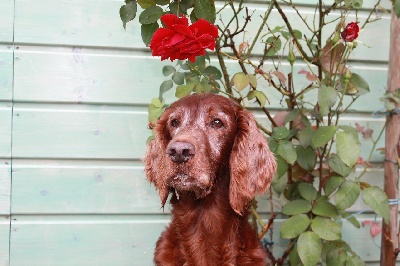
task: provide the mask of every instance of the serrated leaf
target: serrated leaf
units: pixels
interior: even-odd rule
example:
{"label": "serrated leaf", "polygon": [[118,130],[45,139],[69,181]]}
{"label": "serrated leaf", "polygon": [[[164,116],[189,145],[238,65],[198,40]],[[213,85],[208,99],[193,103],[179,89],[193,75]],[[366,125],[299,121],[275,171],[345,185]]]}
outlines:
{"label": "serrated leaf", "polygon": [[336,132],[336,127],[334,126],[322,126],[315,131],[312,137],[312,141],[311,142],[313,147],[315,148],[319,148],[324,146],[331,140],[332,140]]}
{"label": "serrated leaf", "polygon": [[121,21],[122,19],[124,29],[126,29],[126,24],[130,21],[131,21],[136,17],[137,11],[137,3],[134,1],[127,1],[126,5],[121,6],[120,11],[119,10]]}
{"label": "serrated leaf", "polygon": [[214,1],[210,0],[194,0],[194,12],[196,17],[204,19],[210,22],[210,23],[214,23],[216,19],[216,11],[214,3]]}
{"label": "serrated leaf", "polygon": [[282,223],[280,230],[281,237],[286,239],[290,239],[295,238],[305,231],[307,229],[311,222],[307,215],[305,214],[299,214],[289,218]]}
{"label": "serrated leaf", "polygon": [[176,72],[176,68],[175,67],[170,65],[167,65],[163,67],[162,70],[163,75],[166,77]]}
{"label": "serrated leaf", "polygon": [[338,210],[339,209],[346,209],[350,207],[355,203],[358,198],[360,194],[360,189],[359,185],[350,180],[345,180],[339,188],[335,196],[335,204]]}
{"label": "serrated leaf", "polygon": [[346,165],[340,158],[338,155],[334,154],[333,154],[329,157],[328,162],[329,166],[331,169],[331,170],[340,175],[343,177],[347,177],[351,172],[351,168]]}
{"label": "serrated leaf", "polygon": [[374,210],[374,212],[382,216],[386,224],[389,224],[390,214],[388,200],[388,198],[384,191],[380,188],[376,186],[372,186],[363,190],[363,201]]}
{"label": "serrated leaf", "polygon": [[333,107],[336,102],[337,98],[337,94],[336,90],[332,87],[323,85],[319,88],[318,93],[318,99],[320,115],[322,116],[326,116],[329,112],[330,108]]}
{"label": "serrated leaf", "polygon": [[312,141],[312,137],[314,132],[311,127],[304,127],[299,133],[299,141],[301,145],[305,148],[311,145]]}
{"label": "serrated leaf", "polygon": [[283,158],[290,164],[294,164],[297,158],[297,154],[294,146],[290,141],[284,140],[280,142],[278,146],[277,153],[278,154]]}
{"label": "serrated leaf", "polygon": [[159,27],[158,23],[156,21],[155,23],[147,24],[142,24],[141,27],[141,34],[142,40],[147,47],[149,45],[154,34],[157,30]]}
{"label": "serrated leaf", "polygon": [[295,215],[304,213],[308,213],[311,209],[312,207],[310,203],[310,202],[307,201],[302,199],[297,199],[299,200],[294,200],[287,203],[282,209],[282,213],[286,215]]}
{"label": "serrated leaf", "polygon": [[333,241],[341,239],[341,226],[337,223],[333,221],[329,218],[325,218],[317,216],[312,220],[311,225],[312,230],[322,239],[330,241]]}
{"label": "serrated leaf", "polygon": [[248,75],[242,72],[238,72],[240,73],[236,73],[233,78],[233,82],[236,88],[240,91],[241,91],[249,85],[249,80],[250,82]]}
{"label": "serrated leaf", "polygon": [[360,146],[357,141],[358,140],[354,139],[353,134],[349,132],[345,131],[339,131],[336,135],[336,146],[338,154],[338,155],[343,162],[349,167],[353,167],[356,163],[360,155]]}
{"label": "serrated leaf", "polygon": [[337,176],[331,176],[325,186],[324,191],[325,189],[325,194],[329,196],[338,188],[342,185],[341,184],[346,180],[344,178]]}
{"label": "serrated leaf", "polygon": [[337,217],[339,214],[335,206],[329,202],[324,200],[317,200],[316,204],[313,207],[312,212],[316,215],[333,218]]}
{"label": "serrated leaf", "polygon": [[139,16],[139,22],[142,24],[151,24],[157,22],[159,19],[163,14],[164,13],[162,8],[158,6],[151,6],[142,11],[142,12]]}
{"label": "serrated leaf", "polygon": [[193,90],[195,86],[195,83],[189,83],[189,84],[177,86],[175,96],[178,98],[182,98],[190,94]]}
{"label": "serrated leaf", "polygon": [[297,157],[297,161],[300,166],[304,169],[308,171],[314,170],[313,169],[314,167],[316,162],[317,156],[313,148],[311,147],[303,148],[302,146],[298,146],[296,147]]}
{"label": "serrated leaf", "polygon": [[303,182],[302,182],[298,185],[298,189],[301,196],[305,199],[309,201],[312,201],[316,199],[318,194],[318,193],[314,186],[311,184]]}
{"label": "serrated leaf", "polygon": [[164,100],[162,101],[161,101],[157,98],[153,98],[151,102],[148,107],[148,121],[154,123],[161,115],[163,111],[163,107],[165,104]]}
{"label": "serrated leaf", "polygon": [[322,252],[322,242],[318,235],[313,232],[305,232],[300,235],[300,236],[297,242],[298,252],[300,258],[303,264],[309,266],[317,265],[320,259]]}

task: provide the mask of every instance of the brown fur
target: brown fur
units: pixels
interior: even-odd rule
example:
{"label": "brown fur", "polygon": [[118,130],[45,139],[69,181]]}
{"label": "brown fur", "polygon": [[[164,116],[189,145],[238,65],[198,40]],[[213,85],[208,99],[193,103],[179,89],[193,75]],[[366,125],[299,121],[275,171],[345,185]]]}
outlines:
{"label": "brown fur", "polygon": [[269,149],[265,138],[259,131],[251,113],[242,109],[233,101],[224,97],[206,93],[188,96],[177,101],[163,113],[155,128],[156,136],[149,144],[144,160],[146,174],[149,181],[154,184],[159,192],[163,206],[171,192],[172,222],[162,234],[157,243],[154,259],[156,265],[183,265],[188,266],[223,265],[265,265],[265,253],[257,237],[257,233],[248,222],[249,206],[255,195],[265,192],[270,185],[272,177],[276,170],[275,158]]}

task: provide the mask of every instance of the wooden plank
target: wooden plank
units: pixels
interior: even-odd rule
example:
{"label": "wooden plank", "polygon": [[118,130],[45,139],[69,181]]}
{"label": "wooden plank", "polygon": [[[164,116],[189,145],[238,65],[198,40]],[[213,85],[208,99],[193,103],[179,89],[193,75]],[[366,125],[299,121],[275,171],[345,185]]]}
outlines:
{"label": "wooden plank", "polygon": [[[0,45],[0,100],[6,100],[11,101],[12,97],[13,75],[13,47],[9,45]],[[0,9],[1,11],[1,6]],[[1,33],[1,28],[0,31]]]}
{"label": "wooden plank", "polygon": [[147,127],[147,113],[144,108],[124,107],[92,106],[78,105],[34,105],[16,104],[14,108],[13,139],[13,158],[71,158],[80,159],[84,158],[103,159],[140,159],[144,153],[146,139],[151,134]]}
{"label": "wooden plank", "polygon": [[10,213],[10,204],[11,182],[11,161],[9,160],[4,159],[0,159],[0,218],[2,214],[3,215],[9,215]]}
{"label": "wooden plank", "polygon": [[[61,0],[56,2],[49,0],[32,1],[26,0],[16,0],[15,39],[16,43],[20,43],[80,46],[107,47],[140,48],[145,48],[141,38],[137,18],[133,23],[129,23],[126,32],[123,28],[118,15],[118,11],[123,2],[115,1],[73,1]],[[354,57],[359,60],[373,60],[382,61],[388,58],[387,46],[388,42],[388,34],[384,29],[389,29],[390,17],[384,13],[380,21],[369,27],[360,35],[359,40],[373,48],[367,48],[361,45],[354,51]],[[264,14],[269,5],[254,3],[249,6],[249,13],[255,11],[245,36],[241,35],[237,37],[239,43],[250,36],[254,36],[261,21],[260,15]],[[270,29],[285,24],[275,9],[268,21]],[[310,7],[301,9],[301,13],[312,22],[315,8]],[[289,8],[286,12],[289,21],[299,21],[296,13]],[[297,22],[292,24],[298,29],[305,33],[307,32],[306,27]],[[362,21],[366,20],[367,12],[360,12],[358,18]],[[264,43],[258,43],[255,51],[263,51]],[[229,10],[225,10],[222,15],[222,20],[229,16]],[[328,25],[326,30],[330,34],[335,25]],[[355,21],[354,15],[350,14],[347,20]],[[332,20],[336,14],[331,14]],[[222,2],[217,5],[222,6]],[[37,11],[32,13],[32,9]]]}
{"label": "wooden plank", "polygon": [[[12,192],[13,214],[117,214],[150,213],[164,213],[160,206],[160,199],[155,189],[145,178],[143,166],[133,162],[87,161],[27,161],[16,160],[13,164],[13,183]],[[168,208],[164,211],[168,213]]]}
{"label": "wooden plank", "polygon": [[10,216],[0,216],[0,265],[8,266],[10,262],[9,255],[9,246],[10,226]]}
{"label": "wooden plank", "polygon": [[66,216],[45,217],[41,216],[27,217],[15,216],[12,222],[10,256],[12,260],[12,265],[49,265],[74,265],[78,266],[89,265],[113,265],[117,266],[128,265],[152,265],[152,260],[155,243],[169,218],[161,219],[154,217],[118,216],[101,217],[83,216],[74,217]]}
{"label": "wooden plank", "polygon": [[[138,104],[148,104],[152,98],[158,97],[159,86],[165,78],[162,74],[162,67],[166,62],[160,63],[158,58],[149,57],[149,53],[145,53],[122,51],[100,50],[77,48],[50,48],[46,47],[38,48],[21,46],[15,53],[19,60],[15,62],[15,90],[14,97],[16,101],[86,103]],[[54,67],[54,62],[57,62],[57,67]]]}
{"label": "wooden plank", "polygon": [[10,158],[11,156],[11,116],[12,112],[11,107],[11,103],[8,103],[0,102],[0,153],[0,157],[6,158]]}
{"label": "wooden plank", "polygon": [[13,32],[14,10],[14,0],[4,0],[0,1],[0,43],[12,43],[13,41]]}
{"label": "wooden plank", "polygon": [[[152,216],[66,216],[16,216],[12,222],[11,239],[11,256],[13,265],[99,265],[113,265],[117,266],[124,265],[152,265],[152,260],[155,243],[165,226],[169,221],[168,217]],[[379,261],[379,248],[369,234],[369,227],[357,229],[347,222],[343,221],[342,235],[358,255],[367,261],[375,263]],[[288,241],[279,238],[279,229],[284,219],[276,219],[274,225],[274,255],[279,256],[288,245]],[[360,222],[375,219],[370,214],[359,217]]]}
{"label": "wooden plank", "polygon": [[[159,87],[162,82],[171,77],[164,77],[161,72],[163,65],[176,65],[168,61],[160,62],[158,58],[151,57],[149,53],[138,53],[134,52],[68,48],[38,48],[21,46],[15,53],[18,59],[15,63],[15,88],[14,97],[16,101],[31,102],[95,103],[130,104],[148,104],[152,98],[158,97]],[[369,84],[371,92],[363,96],[353,104],[352,109],[369,112],[376,111],[380,103],[378,99],[383,95],[387,79],[387,64],[377,64],[370,66],[355,63],[351,68],[354,72],[364,77]],[[267,108],[280,108],[281,95],[274,89],[270,87],[268,82],[260,78],[258,82],[258,89],[264,91],[270,100],[271,104],[267,104]],[[294,74],[295,89],[299,91],[308,85],[309,81],[304,76],[297,73],[301,70],[306,68],[305,64],[299,63],[295,65]],[[240,70],[235,62],[227,62],[228,68],[231,75]],[[316,102],[316,96],[317,90],[305,95],[305,101]],[[169,103],[174,100],[174,88],[165,96]],[[271,63],[266,63],[262,70],[269,71],[274,68]],[[287,64],[283,64],[281,71],[286,74],[291,70]],[[212,64],[217,65],[217,61],[212,59]],[[54,67],[53,62],[57,62],[58,67]],[[248,68],[250,73],[255,71]]]}

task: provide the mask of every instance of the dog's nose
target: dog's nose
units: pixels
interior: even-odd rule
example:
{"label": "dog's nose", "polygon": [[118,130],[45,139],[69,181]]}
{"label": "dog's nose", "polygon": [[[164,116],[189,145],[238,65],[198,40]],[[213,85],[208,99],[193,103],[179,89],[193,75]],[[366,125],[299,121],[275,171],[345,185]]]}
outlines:
{"label": "dog's nose", "polygon": [[167,153],[173,162],[178,164],[186,162],[194,156],[195,152],[195,148],[191,143],[185,142],[174,142],[170,144],[169,144],[167,148]]}

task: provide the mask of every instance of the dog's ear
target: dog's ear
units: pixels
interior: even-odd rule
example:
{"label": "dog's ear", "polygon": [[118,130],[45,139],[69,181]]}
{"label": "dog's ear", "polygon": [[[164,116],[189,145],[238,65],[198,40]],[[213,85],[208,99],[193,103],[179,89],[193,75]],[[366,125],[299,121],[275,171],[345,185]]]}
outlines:
{"label": "dog's ear", "polygon": [[166,185],[165,180],[166,173],[164,173],[166,159],[166,155],[167,137],[164,131],[166,122],[163,120],[159,120],[155,127],[155,138],[148,143],[146,153],[143,159],[145,166],[145,171],[148,181],[154,184],[159,193],[161,200],[162,206],[164,206],[169,194],[169,187]]}
{"label": "dog's ear", "polygon": [[237,133],[230,157],[230,181],[229,196],[230,204],[234,211],[241,215],[246,210],[253,199],[257,194],[264,193],[270,186],[272,178],[276,171],[276,164],[275,157],[269,149],[268,144],[266,139],[260,131],[255,122],[253,115],[248,110],[239,110],[237,118]]}

